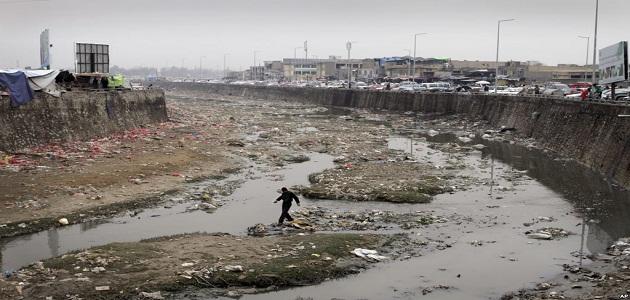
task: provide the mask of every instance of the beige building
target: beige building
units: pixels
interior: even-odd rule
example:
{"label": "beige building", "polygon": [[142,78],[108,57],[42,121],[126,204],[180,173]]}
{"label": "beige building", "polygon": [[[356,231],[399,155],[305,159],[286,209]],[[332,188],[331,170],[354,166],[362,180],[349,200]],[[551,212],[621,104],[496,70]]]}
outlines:
{"label": "beige building", "polygon": [[534,65],[530,65],[528,66],[524,76],[528,81],[537,82],[557,81],[558,82],[566,83],[585,82],[583,81],[592,82],[592,66],[584,66],[565,64],[561,64],[556,66]]}

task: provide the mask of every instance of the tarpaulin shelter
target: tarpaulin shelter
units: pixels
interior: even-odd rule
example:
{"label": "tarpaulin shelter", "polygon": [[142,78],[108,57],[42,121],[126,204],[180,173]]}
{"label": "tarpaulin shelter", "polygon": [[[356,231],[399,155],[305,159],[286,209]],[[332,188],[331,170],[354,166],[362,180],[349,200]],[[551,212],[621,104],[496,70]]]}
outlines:
{"label": "tarpaulin shelter", "polygon": [[25,104],[33,99],[33,92],[29,84],[28,78],[24,72],[16,70],[10,71],[6,71],[0,70],[0,86],[6,88],[8,91],[12,106],[16,107]]}
{"label": "tarpaulin shelter", "polygon": [[25,70],[24,72],[27,76],[30,87],[35,91],[41,91],[59,98],[60,92],[57,88],[55,79],[60,72],[59,70]]}

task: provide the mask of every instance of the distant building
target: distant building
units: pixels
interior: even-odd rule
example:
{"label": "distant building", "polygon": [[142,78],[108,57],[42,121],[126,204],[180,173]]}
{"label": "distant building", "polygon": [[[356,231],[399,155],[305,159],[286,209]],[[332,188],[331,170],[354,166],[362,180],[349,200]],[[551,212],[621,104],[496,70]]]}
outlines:
{"label": "distant building", "polygon": [[283,67],[282,61],[265,61],[264,66],[264,75],[265,79],[270,80],[281,80],[284,78]]}
{"label": "distant building", "polygon": [[585,82],[583,81],[592,82],[592,65],[581,66],[570,64],[561,64],[556,66],[534,65],[529,65],[526,70],[524,76],[528,82],[544,82],[553,81],[565,83]]}
{"label": "distant building", "polygon": [[245,79],[264,80],[270,79],[275,80],[302,81],[315,80],[348,80],[348,66],[351,70],[353,80],[369,82],[385,77],[409,80],[412,76],[418,81],[430,81],[447,80],[462,83],[468,83],[480,80],[493,81],[498,67],[498,77],[502,83],[513,84],[520,84],[530,82],[543,82],[554,81],[569,83],[592,80],[592,67],[563,64],[556,66],[546,66],[538,62],[532,61],[523,62],[517,61],[498,62],[490,61],[453,60],[449,58],[416,58],[414,70],[413,56],[357,59],[349,60],[333,56],[325,59],[286,58],[281,61],[271,61],[265,62],[264,66],[250,68],[247,72]]}

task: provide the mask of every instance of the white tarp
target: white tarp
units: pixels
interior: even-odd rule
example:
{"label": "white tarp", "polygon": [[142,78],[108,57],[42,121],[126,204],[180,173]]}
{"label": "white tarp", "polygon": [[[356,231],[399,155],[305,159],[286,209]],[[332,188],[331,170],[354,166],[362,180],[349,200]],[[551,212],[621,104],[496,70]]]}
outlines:
{"label": "white tarp", "polygon": [[[30,70],[25,71],[25,72],[29,80],[29,84],[34,91],[41,91],[56,97],[60,97],[61,93],[57,88],[55,80],[57,76],[60,72],[59,70],[36,70],[32,71]],[[50,71],[47,74],[46,71]]]}
{"label": "white tarp", "polygon": [[57,88],[55,80],[57,76],[60,72],[59,70],[24,70],[12,69],[10,70],[0,70],[0,73],[14,73],[20,71],[24,73],[28,79],[28,83],[32,90],[36,91],[40,91],[51,95],[56,97],[60,97],[61,93]]}

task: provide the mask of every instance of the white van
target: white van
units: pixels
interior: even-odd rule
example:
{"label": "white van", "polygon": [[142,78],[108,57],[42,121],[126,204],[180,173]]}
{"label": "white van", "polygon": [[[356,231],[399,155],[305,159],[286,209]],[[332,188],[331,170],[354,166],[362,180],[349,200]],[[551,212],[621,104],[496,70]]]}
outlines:
{"label": "white van", "polygon": [[443,92],[452,91],[452,89],[450,83],[444,82],[435,82],[433,83],[422,83],[422,85],[421,85],[425,90],[433,92]]}

